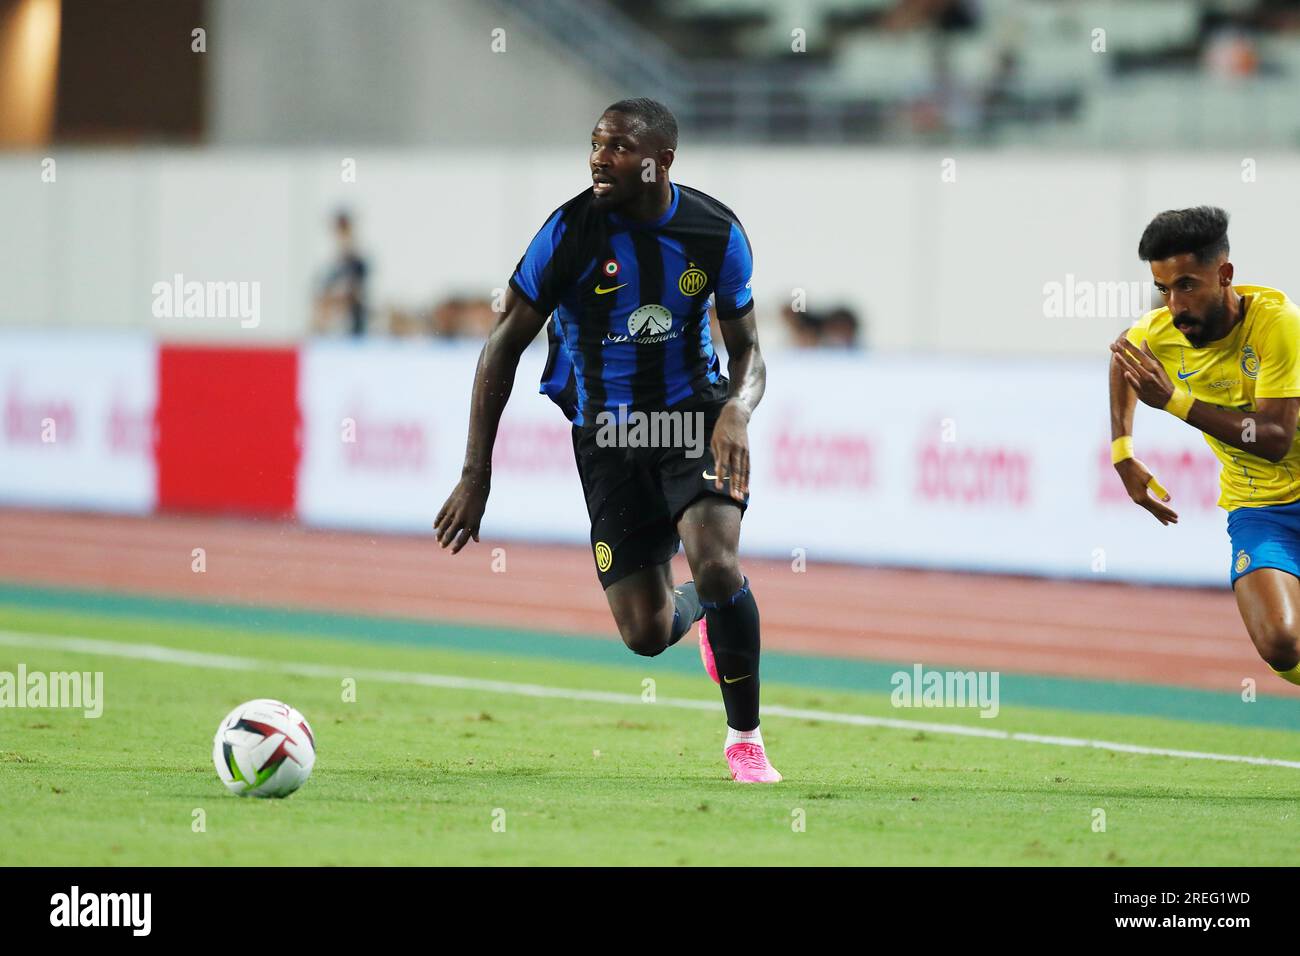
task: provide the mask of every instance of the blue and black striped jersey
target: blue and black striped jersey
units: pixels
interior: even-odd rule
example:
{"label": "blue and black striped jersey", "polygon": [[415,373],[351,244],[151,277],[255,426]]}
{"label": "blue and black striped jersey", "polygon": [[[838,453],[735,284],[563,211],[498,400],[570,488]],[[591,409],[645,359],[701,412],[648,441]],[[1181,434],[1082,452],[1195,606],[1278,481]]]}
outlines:
{"label": "blue and black striped jersey", "polygon": [[596,207],[590,188],[556,210],[531,242],[510,281],[512,288],[541,314],[550,316],[548,335],[550,350],[541,386],[575,424],[594,423],[601,410],[660,410],[687,402],[720,399],[726,396],[727,382],[711,340],[708,307],[714,302],[720,322],[743,317],[752,310],[752,255],[748,239],[737,217],[728,207],[696,189],[672,184],[672,202],[664,215],[655,222],[636,222]]}

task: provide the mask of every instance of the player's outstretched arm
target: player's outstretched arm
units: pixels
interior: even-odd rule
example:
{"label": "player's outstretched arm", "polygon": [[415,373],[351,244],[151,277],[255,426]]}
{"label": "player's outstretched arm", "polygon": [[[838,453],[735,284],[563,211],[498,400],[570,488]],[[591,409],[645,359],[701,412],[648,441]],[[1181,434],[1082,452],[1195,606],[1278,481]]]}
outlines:
{"label": "player's outstretched arm", "polygon": [[520,356],[542,328],[547,319],[508,287],[506,293],[505,310],[489,335],[479,358],[473,388],[466,453],[460,480],[438,513],[434,526],[441,548],[451,546],[453,554],[459,552],[472,537],[476,542],[490,489],[492,451],[500,419],[511,392]]}
{"label": "player's outstretched arm", "polygon": [[740,318],[723,320],[719,323],[728,354],[728,375],[730,382],[730,394],[713,432],[711,448],[717,467],[715,487],[722,489],[722,477],[731,476],[730,495],[741,501],[748,492],[750,465],[747,424],[764,393],[766,376],[765,363],[759,347],[754,312]]}
{"label": "player's outstretched arm", "polygon": [[[1112,459],[1115,468],[1131,499],[1165,525],[1178,522],[1178,515],[1166,504],[1171,497],[1140,460],[1133,456],[1132,445],[1133,424],[1138,394],[1125,377],[1125,366],[1118,355],[1112,355],[1109,374],[1110,415],[1112,442]],[[1124,333],[1115,342],[1128,341]]]}
{"label": "player's outstretched arm", "polygon": [[1153,356],[1144,341],[1141,351],[1125,338],[1111,345],[1115,357],[1123,363],[1123,376],[1142,401],[1149,406],[1169,411],[1200,430],[1226,444],[1273,462],[1281,461],[1291,448],[1300,414],[1300,398],[1260,398],[1256,410],[1243,413],[1218,407],[1193,399],[1186,392],[1177,392],[1163,365]]}

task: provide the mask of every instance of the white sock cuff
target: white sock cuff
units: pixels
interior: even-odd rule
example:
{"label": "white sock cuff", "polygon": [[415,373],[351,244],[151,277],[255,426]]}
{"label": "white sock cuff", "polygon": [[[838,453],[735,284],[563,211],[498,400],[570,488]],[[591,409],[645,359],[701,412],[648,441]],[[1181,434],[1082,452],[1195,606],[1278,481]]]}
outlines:
{"label": "white sock cuff", "polygon": [[729,747],[736,743],[754,743],[763,746],[763,741],[760,728],[756,726],[752,731],[738,731],[728,727],[726,741],[724,748]]}

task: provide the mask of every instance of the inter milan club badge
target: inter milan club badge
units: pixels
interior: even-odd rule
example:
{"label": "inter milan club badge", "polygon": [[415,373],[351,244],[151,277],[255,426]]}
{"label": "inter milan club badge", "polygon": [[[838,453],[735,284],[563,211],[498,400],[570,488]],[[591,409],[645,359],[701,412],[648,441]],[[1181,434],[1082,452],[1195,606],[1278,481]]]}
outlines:
{"label": "inter milan club badge", "polygon": [[693,296],[699,293],[707,283],[707,274],[692,263],[688,263],[688,269],[683,272],[679,279],[679,289],[684,295]]}

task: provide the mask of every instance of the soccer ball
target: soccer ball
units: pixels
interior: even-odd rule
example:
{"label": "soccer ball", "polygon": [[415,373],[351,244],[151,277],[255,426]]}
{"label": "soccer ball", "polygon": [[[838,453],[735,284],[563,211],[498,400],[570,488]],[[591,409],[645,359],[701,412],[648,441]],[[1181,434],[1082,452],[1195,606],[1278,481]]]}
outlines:
{"label": "soccer ball", "polygon": [[257,699],[242,704],[231,711],[218,727],[213,744],[213,759],[219,777],[230,791],[241,796],[284,797],[293,793],[308,779],[315,762],[314,736],[303,714],[284,703],[269,699]]}

